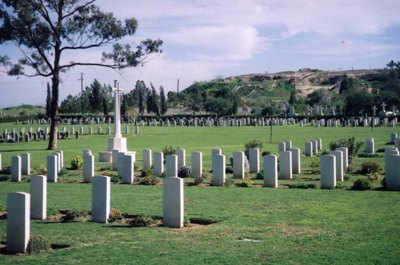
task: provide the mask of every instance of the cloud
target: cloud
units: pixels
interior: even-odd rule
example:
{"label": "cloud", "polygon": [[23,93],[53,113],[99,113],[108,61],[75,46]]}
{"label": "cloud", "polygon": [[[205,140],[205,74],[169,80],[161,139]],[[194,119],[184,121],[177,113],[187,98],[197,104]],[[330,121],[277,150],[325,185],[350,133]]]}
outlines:
{"label": "cloud", "polygon": [[191,58],[209,61],[237,61],[250,59],[259,51],[266,48],[268,45],[267,39],[260,37],[256,28],[251,26],[243,26],[226,25],[222,26],[200,26],[188,28],[183,28],[175,32],[162,35],[165,42],[183,47],[185,49],[191,49]]}

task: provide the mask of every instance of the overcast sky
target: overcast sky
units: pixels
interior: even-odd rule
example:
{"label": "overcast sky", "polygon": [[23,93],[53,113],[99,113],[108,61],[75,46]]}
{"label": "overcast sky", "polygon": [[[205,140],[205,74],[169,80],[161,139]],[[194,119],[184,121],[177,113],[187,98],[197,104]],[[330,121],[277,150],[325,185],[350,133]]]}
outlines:
{"label": "overcast sky", "polygon": [[[115,16],[121,19],[132,17],[138,18],[139,26],[137,33],[133,39],[127,40],[137,43],[146,38],[159,38],[164,41],[162,54],[153,56],[149,62],[142,67],[124,71],[121,75],[115,71],[96,68],[75,68],[62,76],[63,82],[60,88],[60,102],[69,94],[76,95],[80,90],[80,72],[84,73],[84,86],[89,85],[96,77],[101,83],[112,84],[114,79],[119,79],[122,88],[128,91],[132,89],[137,80],[143,80],[149,85],[151,81],[155,87],[163,86],[167,91],[175,90],[180,79],[180,91],[194,82],[242,74],[273,72],[288,70],[297,70],[304,67],[326,70],[383,68],[391,60],[400,60],[400,0],[227,0],[149,0],[143,1],[121,0],[100,0],[95,2],[105,11],[113,12]],[[0,108],[21,104],[44,104],[46,95],[46,84],[49,80],[39,78],[9,77],[0,72]],[[85,53],[70,55],[67,59],[96,60],[101,58],[98,52],[85,51]],[[17,58],[18,50],[11,46],[0,46],[0,54],[8,54]]]}

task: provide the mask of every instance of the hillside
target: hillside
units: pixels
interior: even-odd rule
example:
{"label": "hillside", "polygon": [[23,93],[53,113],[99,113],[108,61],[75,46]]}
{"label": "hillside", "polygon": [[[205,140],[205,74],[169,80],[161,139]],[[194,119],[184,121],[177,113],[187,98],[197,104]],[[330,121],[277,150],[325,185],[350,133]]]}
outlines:
{"label": "hillside", "polygon": [[[187,99],[185,104],[190,105],[190,101],[197,102],[196,107],[204,109],[210,112],[222,113],[212,108],[207,108],[207,102],[211,98],[219,98],[219,103],[223,103],[222,99],[228,100],[235,99],[240,106],[248,106],[254,109],[274,105],[279,112],[279,103],[288,103],[289,100],[296,100],[297,105],[304,113],[307,103],[315,104],[314,103],[326,105],[327,102],[313,102],[312,97],[319,93],[328,93],[326,97],[332,97],[339,94],[339,89],[344,81],[349,82],[354,91],[360,92],[362,90],[371,92],[373,87],[381,87],[383,83],[387,81],[387,73],[382,70],[360,70],[338,71],[326,71],[310,69],[302,69],[298,71],[290,71],[274,73],[254,74],[239,75],[226,78],[200,82],[195,83],[181,92],[180,101]],[[228,106],[233,108],[236,106]]]}

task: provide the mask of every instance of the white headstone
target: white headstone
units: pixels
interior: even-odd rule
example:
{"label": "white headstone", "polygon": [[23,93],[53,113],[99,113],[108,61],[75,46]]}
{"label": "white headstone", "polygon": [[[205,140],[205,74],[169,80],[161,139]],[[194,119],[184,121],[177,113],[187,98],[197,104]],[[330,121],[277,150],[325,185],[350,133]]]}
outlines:
{"label": "white headstone", "polygon": [[29,175],[30,173],[30,154],[28,153],[22,153],[21,158],[21,171],[22,175]]}
{"label": "white headstone", "polygon": [[30,193],[31,197],[30,214],[30,219],[45,220],[47,217],[47,180],[46,176],[38,175],[36,176],[31,176],[30,179]]}
{"label": "white headstone", "polygon": [[125,152],[119,152],[117,157],[118,157],[117,169],[118,173],[119,176],[123,176],[124,168],[125,164],[124,163],[124,158],[127,153]]}
{"label": "white headstone", "polygon": [[143,168],[144,170],[149,169],[151,169],[152,165],[152,150],[150,149],[146,149],[144,150],[143,151]]}
{"label": "white headstone", "polygon": [[317,148],[318,150],[322,150],[322,146],[323,148],[322,143],[322,139],[321,138],[317,138],[316,140],[317,144]]}
{"label": "white headstone", "polygon": [[47,181],[50,182],[57,182],[58,175],[57,156],[57,155],[53,154],[55,155],[48,155],[47,158]]}
{"label": "white headstone", "polygon": [[285,143],[285,151],[288,150],[292,149],[292,141],[290,140],[286,140]]}
{"label": "white headstone", "polygon": [[245,175],[245,165],[244,160],[245,162],[244,155],[245,157],[244,152],[234,152],[233,155],[233,177],[236,178],[240,179],[244,179]]}
{"label": "white headstone", "polygon": [[295,174],[301,174],[301,152],[299,148],[292,148],[290,150],[292,154],[292,173]]}
{"label": "white headstone", "polygon": [[260,166],[259,159],[259,149],[257,148],[253,148],[249,149],[249,171],[253,173],[258,173],[259,171]]}
{"label": "white headstone", "polygon": [[194,178],[201,178],[202,176],[202,152],[192,152],[191,160],[192,174]]}
{"label": "white headstone", "polygon": [[336,184],[336,157],[333,155],[322,155],[320,158],[320,175],[321,189],[331,189],[335,188]]}
{"label": "white headstone", "polygon": [[164,172],[164,156],[163,152],[154,152],[154,161],[153,174],[156,176],[161,176]]}
{"label": "white headstone", "polygon": [[274,155],[267,155],[263,157],[264,163],[264,169],[263,167],[264,175],[264,186],[266,187],[270,187],[277,188],[278,186],[278,174],[277,157]]}
{"label": "white headstone", "polygon": [[289,151],[283,151],[279,153],[279,178],[288,180],[292,179],[292,171],[293,173],[292,166],[292,153]]}
{"label": "white headstone", "polygon": [[30,237],[30,194],[22,192],[14,192],[12,193],[8,193],[7,198],[7,232],[6,247],[7,251],[25,253],[27,248]]}
{"label": "white headstone", "polygon": [[108,219],[110,210],[110,177],[104,176],[94,176],[92,179],[92,222],[107,223]]}
{"label": "white headstone", "polygon": [[122,158],[123,160],[123,165],[124,163],[122,174],[122,183],[127,184],[133,184],[134,182],[134,166],[135,162],[134,159],[135,159],[134,155],[128,153]]}
{"label": "white headstone", "polygon": [[185,166],[186,166],[185,153],[185,149],[178,149],[177,148],[176,153],[178,160],[178,168]]}
{"label": "white headstone", "polygon": [[279,143],[278,144],[278,152],[286,151],[286,142],[281,142]]}
{"label": "white headstone", "polygon": [[341,147],[336,149],[339,150],[343,152],[343,159],[344,165],[343,169],[345,173],[348,172],[349,161],[348,154],[348,148],[346,147]]}
{"label": "white headstone", "polygon": [[83,158],[83,181],[87,183],[90,183],[94,174],[94,156],[90,153],[84,153]]}
{"label": "white headstone", "polygon": [[56,168],[57,172],[60,172],[61,168],[61,155],[60,153],[56,151],[57,152],[54,152],[55,157],[56,155]]}
{"label": "white headstone", "polygon": [[[184,191],[183,180],[179,178],[175,177],[164,178],[163,185],[163,225],[167,227],[178,228],[182,228],[184,224]],[[172,155],[168,155],[167,159]]]}
{"label": "white headstone", "polygon": [[19,156],[13,156],[11,160],[11,181],[16,182],[20,182],[21,180],[21,157]]}
{"label": "white headstone", "polygon": [[178,169],[178,159],[177,155],[167,155],[166,158],[166,177],[177,177]]}
{"label": "white headstone", "polygon": [[365,143],[365,152],[370,154],[374,154],[375,152],[374,138],[371,137],[367,139]]}
{"label": "white headstone", "polygon": [[398,136],[399,135],[395,132],[392,132],[391,135],[390,142],[393,143],[395,142],[395,140]]}
{"label": "white headstone", "polygon": [[0,156],[0,170],[2,170],[2,166],[1,153]]}
{"label": "white headstone", "polygon": [[119,151],[117,149],[113,149],[115,150],[112,150],[112,168],[113,170],[117,170],[118,168],[118,157]]}
{"label": "white headstone", "polygon": [[305,156],[313,156],[313,146],[312,142],[308,141],[310,142],[305,142],[305,147],[304,152]]}
{"label": "white headstone", "polygon": [[336,181],[343,181],[344,179],[344,172],[343,168],[344,164],[343,157],[343,151],[339,150],[334,150],[336,151],[331,151],[330,154],[335,156],[336,158]]}
{"label": "white headstone", "polygon": [[213,172],[212,181],[212,185],[215,186],[222,186],[224,185],[226,176],[225,171],[225,157],[226,156],[217,154],[212,157],[213,161],[212,162],[212,174]]}

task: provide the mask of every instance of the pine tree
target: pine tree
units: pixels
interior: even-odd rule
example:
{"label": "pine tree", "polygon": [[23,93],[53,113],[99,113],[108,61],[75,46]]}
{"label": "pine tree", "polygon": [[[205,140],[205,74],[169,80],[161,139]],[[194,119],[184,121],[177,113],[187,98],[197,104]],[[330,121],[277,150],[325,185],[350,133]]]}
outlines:
{"label": "pine tree", "polygon": [[164,89],[161,85],[160,87],[160,100],[161,114],[164,115],[167,111],[167,107],[168,109],[167,105]]}

